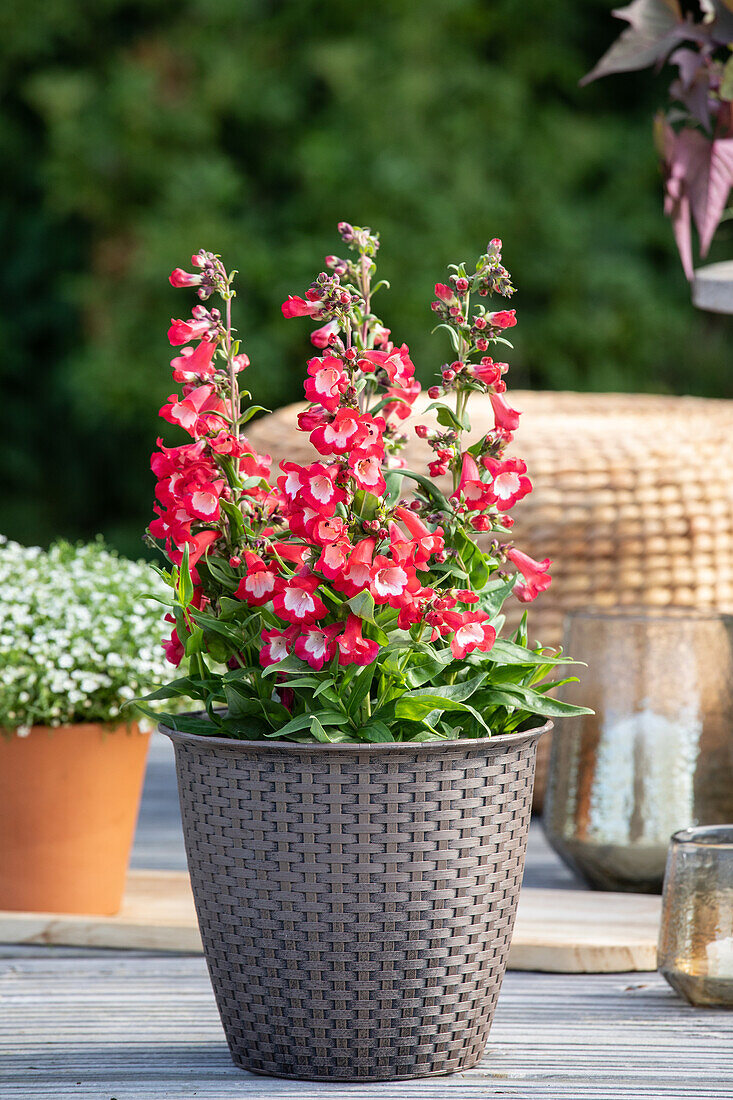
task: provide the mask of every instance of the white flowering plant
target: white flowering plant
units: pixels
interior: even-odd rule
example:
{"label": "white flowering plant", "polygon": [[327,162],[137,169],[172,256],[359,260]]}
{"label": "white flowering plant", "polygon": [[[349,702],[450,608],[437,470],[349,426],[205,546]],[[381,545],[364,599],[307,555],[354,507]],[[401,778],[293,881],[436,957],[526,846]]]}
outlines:
{"label": "white flowering plant", "polygon": [[137,717],[131,700],[148,690],[165,675],[166,663],[159,644],[162,621],[161,607],[145,596],[165,597],[166,587],[145,562],[124,559],[98,541],[84,546],[58,542],[47,551],[34,547],[27,548],[0,536],[0,589],[4,595],[0,623],[0,731],[26,735],[34,724],[55,727],[81,722],[124,723]]}

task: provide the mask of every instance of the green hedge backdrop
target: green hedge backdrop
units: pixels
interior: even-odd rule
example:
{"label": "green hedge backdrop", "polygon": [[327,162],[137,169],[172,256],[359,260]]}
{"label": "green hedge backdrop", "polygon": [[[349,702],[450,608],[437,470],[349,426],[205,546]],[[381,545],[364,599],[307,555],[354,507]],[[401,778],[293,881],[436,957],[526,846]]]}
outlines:
{"label": "green hedge backdrop", "polygon": [[[579,89],[577,83],[619,30],[606,0],[380,0],[355,5],[336,0],[97,0],[7,4],[0,13],[2,207],[2,431],[0,435],[0,531],[21,540],[46,542],[56,534],[82,538],[100,531],[125,552],[137,554],[153,491],[147,458],[157,432],[156,411],[171,389],[165,333],[169,316],[187,316],[188,295],[167,286],[167,272],[204,245],[241,270],[238,325],[253,364],[248,377],[259,403],[272,407],[299,396],[309,327],[281,319],[279,304],[288,292],[301,292],[336,242],[335,223],[342,218],[382,232],[381,272],[394,286],[379,302],[386,321],[411,345],[421,378],[429,379],[445,349],[429,332],[431,287],[449,262],[474,256],[494,234],[505,239],[505,259],[519,286],[512,383],[541,388],[685,392],[731,397],[730,321],[694,312],[662,210],[660,181],[651,139],[651,115],[664,99],[667,79],[642,72]],[[730,256],[730,222],[710,258]]]}

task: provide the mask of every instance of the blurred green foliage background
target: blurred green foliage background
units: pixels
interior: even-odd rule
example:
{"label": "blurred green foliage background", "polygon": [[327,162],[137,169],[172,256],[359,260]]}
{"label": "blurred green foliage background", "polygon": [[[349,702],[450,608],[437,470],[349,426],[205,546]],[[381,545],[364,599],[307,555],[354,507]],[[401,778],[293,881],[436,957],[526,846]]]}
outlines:
{"label": "blurred green foliage background", "polygon": [[[167,273],[204,246],[241,269],[236,319],[252,362],[248,380],[258,402],[271,407],[299,397],[310,326],[282,320],[279,306],[287,293],[302,293],[327,252],[339,249],[334,224],[343,218],[382,233],[380,273],[393,283],[378,305],[396,339],[409,341],[422,380],[430,379],[445,349],[429,332],[431,287],[450,261],[475,257],[492,235],[504,238],[506,263],[519,286],[512,383],[541,388],[686,392],[731,397],[730,320],[694,312],[661,205],[661,187],[651,136],[651,115],[665,98],[667,78],[641,73],[578,89],[577,82],[620,30],[605,0],[381,0],[356,5],[333,0],[94,0],[10,0],[0,12],[2,210],[2,432],[0,436],[0,531],[26,542],[104,533],[115,546],[135,555],[150,512],[152,486],[147,460],[159,428],[156,411],[171,390],[165,333],[169,316],[187,316],[192,297],[167,285]],[[730,256],[730,223],[722,231],[712,259]]]}

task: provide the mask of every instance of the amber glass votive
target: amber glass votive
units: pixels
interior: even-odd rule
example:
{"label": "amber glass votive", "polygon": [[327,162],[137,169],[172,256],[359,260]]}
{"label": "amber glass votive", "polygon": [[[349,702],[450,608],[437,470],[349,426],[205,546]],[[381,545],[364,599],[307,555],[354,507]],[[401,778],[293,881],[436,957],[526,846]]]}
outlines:
{"label": "amber glass votive", "polygon": [[664,882],[662,916],[658,949],[658,968],[672,988],[694,1005],[733,1007],[733,824],[689,828],[676,832],[671,839]]}

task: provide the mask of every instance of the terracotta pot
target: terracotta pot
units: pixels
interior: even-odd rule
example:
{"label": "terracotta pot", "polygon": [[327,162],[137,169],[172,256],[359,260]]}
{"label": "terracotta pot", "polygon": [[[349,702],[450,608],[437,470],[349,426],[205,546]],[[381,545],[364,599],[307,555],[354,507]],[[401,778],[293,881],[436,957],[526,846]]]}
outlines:
{"label": "terracotta pot", "polygon": [[414,743],[302,743],[240,741],[161,730],[174,741],[185,842],[204,950],[231,1055],[238,1066],[261,1074],[315,1080],[368,1082],[469,1070],[482,1057],[507,960],[524,861],[537,740],[552,724],[531,731],[485,739]]}
{"label": "terracotta pot", "polygon": [[92,723],[56,728],[34,727],[27,738],[0,734],[0,909],[113,915],[120,908],[142,786],[150,734],[141,734],[137,727],[110,729]]}

